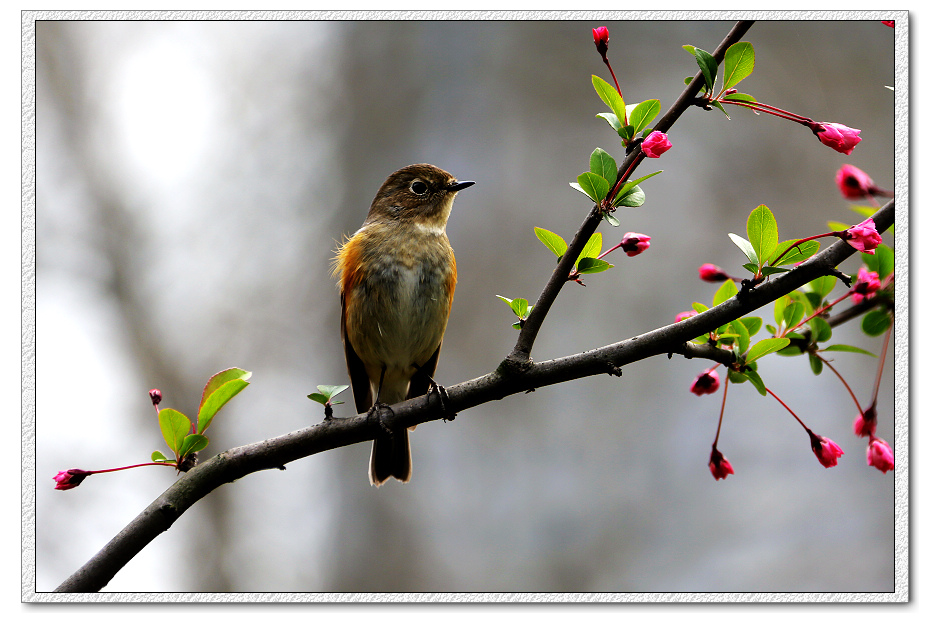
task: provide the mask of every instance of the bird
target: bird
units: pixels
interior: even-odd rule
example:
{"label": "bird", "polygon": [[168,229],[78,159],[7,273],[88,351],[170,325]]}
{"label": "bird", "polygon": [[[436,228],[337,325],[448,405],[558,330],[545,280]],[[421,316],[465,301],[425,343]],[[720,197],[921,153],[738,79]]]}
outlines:
{"label": "bird", "polygon": [[[332,276],[337,280],[341,303],[341,333],[347,367],[357,412],[373,415],[381,405],[391,405],[439,389],[441,399],[446,392],[433,380],[451,308],[457,277],[455,257],[445,230],[456,194],[476,182],[457,180],[452,174],[431,164],[412,164],[390,174],[378,190],[362,227],[337,247]],[[405,483],[411,479],[412,467],[408,430],[386,430],[374,440],[369,463],[369,483],[378,488],[391,477]]]}

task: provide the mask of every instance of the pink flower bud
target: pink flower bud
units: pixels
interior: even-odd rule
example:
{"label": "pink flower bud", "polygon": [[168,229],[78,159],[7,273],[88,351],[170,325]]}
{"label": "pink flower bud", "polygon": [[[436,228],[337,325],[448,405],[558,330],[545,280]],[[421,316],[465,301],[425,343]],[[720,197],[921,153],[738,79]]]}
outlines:
{"label": "pink flower bud", "polygon": [[153,405],[157,405],[161,402],[162,398],[162,394],[160,390],[156,389],[149,390],[149,395]]}
{"label": "pink flower bud", "polygon": [[870,437],[874,435],[876,428],[876,413],[874,405],[858,415],[854,423],[854,431],[857,436],[862,437]]}
{"label": "pink flower bud", "polygon": [[713,368],[709,368],[697,376],[690,387],[691,392],[698,396],[714,393],[719,388],[720,382],[718,374]]}
{"label": "pink flower bud", "polygon": [[857,279],[852,289],[852,296],[853,302],[857,304],[865,300],[872,298],[877,291],[881,288],[881,282],[877,273],[868,270],[864,265],[860,269],[857,275]]}
{"label": "pink flower bud", "polygon": [[894,470],[894,456],[891,447],[885,440],[872,436],[867,449],[867,464],[876,468],[885,473],[890,470]]}
{"label": "pink flower bud", "polygon": [[882,241],[881,235],[877,231],[873,220],[869,218],[863,222],[848,229],[840,236],[845,241],[859,251],[874,255],[874,250]]}
{"label": "pink flower bud", "polygon": [[641,146],[643,153],[650,158],[658,158],[673,146],[665,133],[657,131],[653,131],[646,137]]}
{"label": "pink flower bud", "polygon": [[866,197],[870,195],[875,187],[873,180],[862,170],[854,166],[845,163],[837,172],[835,179],[836,185],[844,197],[848,199],[858,199]]}
{"label": "pink flower bud", "polygon": [[80,485],[83,480],[92,473],[78,469],[70,469],[65,471],[61,471],[55,476],[53,478],[56,482],[55,490],[66,490],[74,488]]}
{"label": "pink flower bud", "polygon": [[859,136],[861,131],[838,123],[828,123],[815,123],[810,126],[821,143],[841,153],[849,155],[861,140]]}
{"label": "pink flower bud", "polygon": [[622,239],[620,245],[621,249],[630,257],[636,256],[649,248],[651,237],[641,234],[633,232],[627,232]]}
{"label": "pink flower bud", "polygon": [[606,56],[608,47],[609,35],[609,30],[605,27],[592,28],[593,38],[597,50],[606,61]]}
{"label": "pink flower bud", "polygon": [[725,479],[727,476],[735,473],[733,467],[723,454],[714,446],[710,456],[709,467],[712,474],[716,480]]}
{"label": "pink flower bud", "polygon": [[699,312],[692,310],[687,311],[683,311],[676,315],[675,320],[676,323],[688,318],[695,316]]}
{"label": "pink flower bud", "polygon": [[699,275],[701,280],[708,282],[717,282],[726,281],[729,277],[721,268],[713,264],[705,263],[699,269]]}
{"label": "pink flower bud", "polygon": [[838,458],[844,454],[843,450],[834,442],[828,438],[813,433],[808,430],[811,441],[811,447],[821,464],[826,468],[837,466]]}

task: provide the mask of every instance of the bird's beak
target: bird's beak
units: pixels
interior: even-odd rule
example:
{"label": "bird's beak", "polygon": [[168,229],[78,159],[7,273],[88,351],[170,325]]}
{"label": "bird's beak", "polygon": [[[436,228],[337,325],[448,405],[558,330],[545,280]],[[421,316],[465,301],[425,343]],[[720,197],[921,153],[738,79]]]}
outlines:
{"label": "bird's beak", "polygon": [[456,192],[471,186],[475,184],[475,181],[459,181],[446,186],[445,190],[452,192]]}

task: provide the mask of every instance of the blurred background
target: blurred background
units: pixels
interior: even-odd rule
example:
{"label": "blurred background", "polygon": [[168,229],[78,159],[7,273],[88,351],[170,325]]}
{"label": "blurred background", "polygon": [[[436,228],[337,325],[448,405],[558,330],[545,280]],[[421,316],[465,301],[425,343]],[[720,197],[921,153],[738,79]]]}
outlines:
{"label": "blurred background", "polygon": [[[511,311],[493,295],[536,299],[555,263],[534,236],[535,225],[571,238],[591,204],[570,187],[596,146],[621,157],[619,139],[596,114],[606,110],[591,86],[591,73],[611,79],[592,43],[591,27],[610,28],[610,58],[628,103],[658,97],[666,111],[697,67],[683,43],[713,51],[733,22],[427,21],[209,22],[79,21],[37,23],[36,591],[52,591],[176,479],[171,469],[147,468],[97,476],[73,491],[53,491],[52,475],[67,468],[97,469],[142,462],[163,445],[147,390],[159,387],[166,405],[192,415],[208,376],[232,365],[253,371],[252,384],[217,416],[204,456],[315,424],[323,411],[304,397],[319,385],[348,383],[339,335],[339,300],[328,270],[336,241],[358,229],[382,180],[404,164],[430,162],[478,184],[459,195],[447,230],[458,261],[459,283],[436,380],[448,386],[492,371],[516,338]],[[367,479],[368,443],[325,453],[224,486],[190,510],[115,576],[107,591],[473,591],[477,592],[894,591],[894,479],[865,464],[865,443],[851,432],[856,406],[829,370],[815,378],[804,359],[768,357],[760,369],[766,381],[815,431],[836,440],[847,455],[828,471],[813,456],[807,436],[782,407],[746,386],[731,386],[719,445],[737,473],[717,483],[706,468],[723,392],[698,398],[687,390],[706,362],[660,357],[625,367],[621,378],[595,377],[472,408],[450,423],[426,423],[413,434],[414,479],[373,489]],[[866,170],[880,187],[894,187],[894,30],[875,21],[757,22],[745,38],[756,46],[756,71],[739,88],[781,109],[862,129],[862,142],[850,156],[835,153],[797,124],[732,108],[732,118],[691,108],[669,132],[673,150],[640,166],[636,175],[665,170],[646,184],[646,205],[619,213],[621,228],[602,227],[606,249],[631,230],[652,236],[652,248],[635,259],[613,253],[614,269],[565,286],[532,353],[540,361],[612,343],[666,324],[697,300],[709,304],[716,286],[697,279],[698,265],[712,261],[736,275],[745,259],[725,234],[744,234],[748,212],[763,202],[776,213],[782,239],[826,232],[826,221],[860,222],[833,184],[836,171],[845,162]],[[865,406],[874,382],[876,359],[838,352],[835,363]],[[894,367],[890,356],[880,390],[878,434],[893,444]],[[881,342],[847,325],[833,339],[879,352]],[[854,257],[840,268],[854,274],[860,265]]]}

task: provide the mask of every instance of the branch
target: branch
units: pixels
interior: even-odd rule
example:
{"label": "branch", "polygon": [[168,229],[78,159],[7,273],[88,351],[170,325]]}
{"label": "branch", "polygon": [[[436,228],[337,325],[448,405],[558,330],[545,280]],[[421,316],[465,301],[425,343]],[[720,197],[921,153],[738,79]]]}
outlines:
{"label": "branch", "polygon": [[[513,350],[508,358],[508,365],[518,370],[525,364],[531,361],[530,356],[535,340],[548,312],[565,283],[584,246],[595,231],[603,218],[599,206],[595,205],[580,227],[554,271],[529,315],[524,323]],[[703,73],[699,71],[693,78],[669,110],[654,126],[655,130],[666,132],[694,101],[698,93],[705,83]],[[728,48],[740,40],[755,22],[751,21],[739,21],[720,43],[712,55],[718,63],[722,61]],[[629,177],[643,159],[640,144],[637,144],[618,168],[621,173],[630,172],[620,176],[608,195],[612,197]]]}
{"label": "branch", "polygon": [[[522,392],[598,374],[619,375],[622,366],[659,354],[678,353],[688,357],[704,357],[727,363],[725,351],[706,346],[692,345],[688,341],[754,311],[818,277],[835,273],[835,267],[855,253],[855,249],[841,239],[799,266],[749,291],[693,317],[614,344],[577,354],[537,363],[527,362],[518,368],[503,362],[493,373],[446,388],[452,412],[458,413],[472,407]],[[258,471],[283,468],[287,463],[335,448],[370,440],[384,433],[377,418],[359,415],[347,418],[325,420],[317,425],[281,436],[223,452],[184,474],[89,561],[59,586],[55,592],[87,592],[101,590],[122,567],[189,508],[216,488]],[[437,398],[426,395],[394,405],[381,418],[390,429],[408,427],[443,418],[447,414]],[[893,199],[873,215],[877,231],[884,232],[894,221],[894,203]]]}

